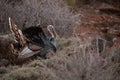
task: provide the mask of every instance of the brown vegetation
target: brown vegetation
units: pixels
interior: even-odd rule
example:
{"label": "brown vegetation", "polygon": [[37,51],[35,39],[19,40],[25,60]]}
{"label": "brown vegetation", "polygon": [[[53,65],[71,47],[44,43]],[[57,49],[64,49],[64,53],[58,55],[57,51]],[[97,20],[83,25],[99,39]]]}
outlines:
{"label": "brown vegetation", "polygon": [[[119,57],[120,53],[119,53],[120,48],[118,47],[111,48],[105,47],[105,51],[104,51],[101,53],[100,53],[91,46],[92,45],[87,42],[83,43],[81,43],[79,39],[78,41],[76,38],[71,38],[73,39],[61,39],[57,42],[59,42],[58,47],[59,45],[56,55],[52,56],[51,58],[44,60],[38,57],[32,61],[29,61],[29,62],[22,65],[22,67],[18,66],[10,66],[10,65],[7,67],[0,67],[0,72],[1,80],[34,80],[32,79],[41,80],[74,80],[72,79],[79,80],[85,80],[89,79],[94,80],[111,80],[116,79],[114,80],[119,80],[120,77],[119,76],[120,56]],[[95,46],[97,47],[96,44]]]}
{"label": "brown vegetation", "polygon": [[[0,40],[0,80],[120,80],[120,38],[119,33],[120,27],[120,20],[119,15],[113,14],[115,13],[109,14],[104,11],[105,6],[112,6],[108,8],[116,8],[120,9],[119,8],[116,4],[111,5],[111,4],[113,0],[108,1],[108,0],[95,0],[88,0],[88,2],[84,2],[85,1],[83,0],[83,5],[82,6],[80,5],[77,13],[80,13],[77,15],[73,14],[69,8],[66,4],[63,4],[62,0],[41,0],[41,2],[36,1],[29,0],[31,1],[25,0],[18,0],[17,4],[15,1],[7,0],[5,0],[10,2],[8,2],[0,1],[0,7],[4,2],[5,6],[1,7],[1,10],[0,14],[2,14],[0,18],[2,22],[3,20],[4,24],[0,24],[0,27],[4,25],[4,29],[0,31],[2,32],[9,29],[7,29],[7,25],[8,27],[7,20],[8,16],[11,16],[22,29],[22,27],[20,26],[28,27],[28,26],[40,24],[40,25],[44,26],[48,24],[54,24],[57,30],[60,35],[65,36],[57,38],[57,50],[56,54],[51,56],[47,59],[42,59],[39,57],[35,57],[25,60],[18,60],[16,56],[10,52],[10,50],[9,46],[12,41],[11,39],[7,39],[3,40],[3,36]],[[64,37],[70,37],[66,39]],[[7,13],[5,14],[2,13]],[[77,25],[74,24],[79,24]]]}

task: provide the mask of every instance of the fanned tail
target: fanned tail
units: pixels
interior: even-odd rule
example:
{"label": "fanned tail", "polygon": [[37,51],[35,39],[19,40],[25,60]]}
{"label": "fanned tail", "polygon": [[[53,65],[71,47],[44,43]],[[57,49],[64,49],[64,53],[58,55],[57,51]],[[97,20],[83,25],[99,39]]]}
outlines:
{"label": "fanned tail", "polygon": [[16,42],[17,41],[19,44],[20,42],[20,45],[24,46],[26,43],[25,37],[24,37],[22,32],[11,18],[9,16],[9,26],[13,36]]}

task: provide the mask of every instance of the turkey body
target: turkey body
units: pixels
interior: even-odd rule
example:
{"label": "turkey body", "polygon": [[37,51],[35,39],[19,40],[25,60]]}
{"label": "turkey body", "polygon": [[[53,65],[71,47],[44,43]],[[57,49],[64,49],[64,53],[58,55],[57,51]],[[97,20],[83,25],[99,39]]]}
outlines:
{"label": "turkey body", "polygon": [[23,50],[21,53],[20,58],[21,56],[25,58],[35,55],[37,55],[43,57],[45,57],[47,53],[47,50],[51,49],[53,52],[56,52],[56,45],[54,39],[53,37],[52,39],[52,37],[45,34],[40,26],[33,26],[22,30],[22,32],[25,37],[27,41],[27,45]]}

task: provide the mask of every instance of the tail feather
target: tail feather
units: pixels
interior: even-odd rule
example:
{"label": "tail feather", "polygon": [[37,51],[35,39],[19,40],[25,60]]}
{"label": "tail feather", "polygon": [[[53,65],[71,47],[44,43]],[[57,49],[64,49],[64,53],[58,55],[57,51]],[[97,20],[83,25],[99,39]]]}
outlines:
{"label": "tail feather", "polygon": [[24,46],[26,42],[25,37],[24,37],[22,32],[11,18],[9,16],[9,26],[13,36],[15,40],[23,46]]}

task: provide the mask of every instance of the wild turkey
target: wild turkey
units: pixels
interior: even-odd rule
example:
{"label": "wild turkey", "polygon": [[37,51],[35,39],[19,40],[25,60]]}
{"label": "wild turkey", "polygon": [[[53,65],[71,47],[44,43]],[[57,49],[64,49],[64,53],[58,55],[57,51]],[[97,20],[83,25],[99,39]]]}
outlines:
{"label": "wild turkey", "polygon": [[15,51],[16,52],[12,51],[16,54],[17,53],[19,58],[26,58],[30,57],[34,55],[37,55],[45,58],[47,53],[49,52],[46,52],[50,49],[54,52],[56,52],[56,46],[55,39],[56,33],[54,27],[52,25],[48,25],[47,27],[48,33],[49,31],[50,36],[46,35],[41,27],[42,26],[32,26],[28,28],[22,30],[22,31],[16,26],[18,25],[15,25],[14,21],[9,18],[9,21],[10,29],[16,41],[16,43],[12,45],[14,51],[17,46],[18,47],[21,48],[18,51],[18,52]]}

